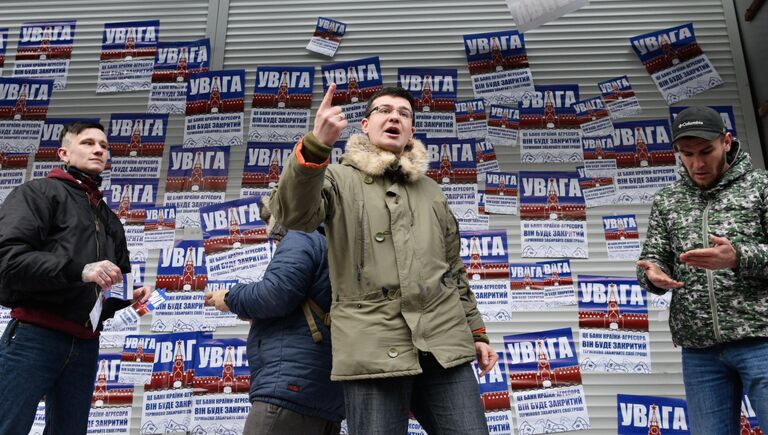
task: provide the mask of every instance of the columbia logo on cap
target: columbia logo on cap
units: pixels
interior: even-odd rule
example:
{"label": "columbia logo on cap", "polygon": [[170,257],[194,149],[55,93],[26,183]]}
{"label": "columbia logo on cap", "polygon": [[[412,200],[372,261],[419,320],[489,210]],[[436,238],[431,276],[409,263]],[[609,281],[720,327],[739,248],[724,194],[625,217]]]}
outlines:
{"label": "columbia logo on cap", "polygon": [[693,125],[698,125],[696,126],[703,125],[704,125],[704,122],[700,121],[685,121],[687,122],[683,122],[678,125],[678,128],[684,128]]}

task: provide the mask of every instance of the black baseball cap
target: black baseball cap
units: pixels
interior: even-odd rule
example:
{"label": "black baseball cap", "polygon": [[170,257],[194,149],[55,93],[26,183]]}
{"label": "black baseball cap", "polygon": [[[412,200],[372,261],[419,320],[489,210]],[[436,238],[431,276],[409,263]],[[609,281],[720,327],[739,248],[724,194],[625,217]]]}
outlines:
{"label": "black baseball cap", "polygon": [[672,128],[672,143],[683,137],[696,137],[708,140],[713,140],[719,136],[727,132],[720,114],[716,111],[709,107],[703,106],[693,106],[685,109],[678,114],[673,123]]}

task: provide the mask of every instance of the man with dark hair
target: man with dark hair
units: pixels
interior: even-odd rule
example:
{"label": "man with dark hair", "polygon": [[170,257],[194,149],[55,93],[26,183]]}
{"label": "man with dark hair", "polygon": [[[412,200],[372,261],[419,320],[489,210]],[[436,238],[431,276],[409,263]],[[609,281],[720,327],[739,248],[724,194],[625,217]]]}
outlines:
{"label": "man with dark hair", "polygon": [[[107,162],[108,144],[102,127],[99,123],[77,122],[65,127],[61,133],[58,155],[65,167],[52,169],[47,178],[30,181],[14,189],[0,208],[0,304],[10,307],[12,319],[0,341],[0,434],[27,433],[32,425],[38,403],[45,396],[46,408],[46,432],[81,434],[86,432],[97,366],[99,330],[103,321],[131,302],[113,298],[104,298],[103,291],[122,281],[122,274],[131,271],[125,236],[120,222],[104,202],[99,188],[100,176]],[[149,296],[149,287],[133,290],[133,297],[145,301]]]}
{"label": "man with dark hair", "polygon": [[483,375],[494,366],[497,356],[491,347],[459,254],[460,244],[458,225],[438,184],[426,176],[428,157],[422,142],[413,139],[414,105],[409,93],[399,88],[385,88],[370,98],[362,127],[364,134],[350,137],[340,164],[328,165],[331,149],[348,123],[340,107],[330,105],[337,86],[331,83],[316,115],[313,131],[300,140],[284,169],[270,203],[277,220],[290,229],[312,231],[324,222],[328,239],[333,299],[331,307],[331,334],[333,338],[333,364],[331,379],[342,381],[350,434],[406,434],[409,409],[429,433],[488,433],[478,388],[470,362],[476,358]]}
{"label": "man with dark hair", "polygon": [[331,287],[328,274],[327,245],[324,236],[318,231],[307,233],[287,230],[273,219],[266,204],[262,203],[260,213],[262,220],[268,223],[268,234],[278,245],[261,281],[236,285],[229,290],[222,290],[206,294],[206,304],[224,312],[230,311],[251,321],[246,351],[251,373],[250,400],[252,404],[244,429],[244,435],[337,435],[340,431],[340,423],[344,416],[344,403],[340,384],[330,380],[331,362],[331,336],[324,314],[331,308]]}
{"label": "man with dark hair", "polygon": [[683,375],[692,434],[739,434],[742,390],[746,391],[760,422],[768,422],[768,309],[768,175],[762,170],[753,169],[750,157],[725,129],[720,115],[710,108],[694,106],[679,113],[672,126],[673,143],[681,158],[680,180],[656,193],[652,206],[646,240],[637,267],[638,278],[643,286],[653,293],[661,294],[673,289],[669,321],[674,343],[682,348]]}

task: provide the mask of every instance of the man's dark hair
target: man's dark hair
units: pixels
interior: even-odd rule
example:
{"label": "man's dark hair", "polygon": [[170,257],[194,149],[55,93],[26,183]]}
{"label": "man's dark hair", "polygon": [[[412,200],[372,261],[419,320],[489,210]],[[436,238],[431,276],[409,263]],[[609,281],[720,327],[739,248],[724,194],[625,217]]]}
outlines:
{"label": "man's dark hair", "polygon": [[71,134],[78,135],[83,131],[87,129],[98,129],[104,131],[103,125],[97,122],[83,121],[78,121],[64,125],[64,126],[59,135],[59,141],[62,146],[64,145],[63,141],[66,134],[73,133]]}
{"label": "man's dark hair", "polygon": [[369,98],[367,104],[365,115],[365,119],[370,116],[374,101],[378,98],[384,96],[390,96],[403,98],[407,100],[411,108],[412,116],[412,120],[415,116],[415,101],[408,91],[400,87],[384,87]]}

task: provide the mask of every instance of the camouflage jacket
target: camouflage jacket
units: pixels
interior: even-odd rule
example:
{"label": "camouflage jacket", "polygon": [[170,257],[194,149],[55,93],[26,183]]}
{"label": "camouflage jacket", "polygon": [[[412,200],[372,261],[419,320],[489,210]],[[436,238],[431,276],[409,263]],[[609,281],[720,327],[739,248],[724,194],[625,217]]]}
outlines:
{"label": "camouflage jacket", "polygon": [[[684,347],[699,348],[750,337],[768,337],[768,204],[768,175],[764,170],[753,169],[749,155],[741,150],[735,141],[727,160],[732,164],[719,182],[709,190],[702,190],[693,183],[684,167],[679,168],[682,179],[656,193],[651,210],[646,240],[640,258],[654,262],[672,278],[684,283],[683,287],[673,290],[669,321],[674,343]],[[690,267],[680,262],[678,255],[692,249],[709,247],[709,234],[728,238],[736,249],[738,264],[735,269],[708,270]],[[643,269],[637,268],[638,279],[645,288],[654,293],[661,294],[668,291],[651,285]]]}

